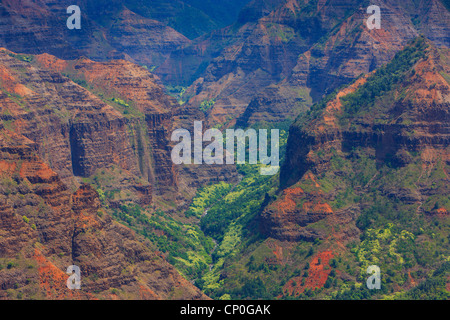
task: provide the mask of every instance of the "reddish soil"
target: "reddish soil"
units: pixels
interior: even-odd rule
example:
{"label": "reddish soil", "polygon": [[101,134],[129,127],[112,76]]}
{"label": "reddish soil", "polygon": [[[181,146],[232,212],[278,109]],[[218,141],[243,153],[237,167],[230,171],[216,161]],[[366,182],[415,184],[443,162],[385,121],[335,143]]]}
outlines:
{"label": "reddish soil", "polygon": [[80,299],[89,298],[89,295],[83,294],[78,290],[71,290],[67,288],[67,280],[69,276],[57,267],[52,263],[37,249],[35,249],[34,258],[38,264],[39,282],[40,287],[42,291],[46,296],[47,299],[57,300],[64,299]]}
{"label": "reddish soil", "polygon": [[291,296],[296,296],[304,292],[308,288],[313,290],[323,288],[330,272],[331,272],[331,268],[329,264],[330,260],[335,257],[333,253],[330,249],[330,251],[324,251],[314,256],[310,263],[310,267],[307,271],[308,275],[305,279],[304,285],[302,285],[303,276],[295,277],[289,280],[283,288],[286,293]]}

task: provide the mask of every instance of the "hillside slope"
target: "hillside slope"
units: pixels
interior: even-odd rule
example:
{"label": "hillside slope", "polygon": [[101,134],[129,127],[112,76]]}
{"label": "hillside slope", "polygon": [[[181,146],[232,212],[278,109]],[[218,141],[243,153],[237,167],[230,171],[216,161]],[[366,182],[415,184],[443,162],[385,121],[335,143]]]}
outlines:
{"label": "hillside slope", "polygon": [[[187,281],[160,255],[150,249],[149,244],[138,238],[134,232],[112,220],[101,205],[97,191],[88,185],[83,185],[74,193],[70,192],[60,179],[33,151],[33,141],[2,128],[0,135],[0,151],[1,155],[0,170],[1,181],[0,188],[0,289],[0,299],[206,299],[204,295]],[[70,290],[65,286],[68,276],[65,272],[70,265],[78,265],[81,270],[81,290]]]}
{"label": "hillside slope", "polygon": [[[449,163],[450,51],[446,48],[438,48],[426,39],[419,37],[398,53],[390,63],[374,72],[359,78],[350,85],[317,104],[305,115],[298,118],[290,130],[284,162],[280,175],[281,190],[268,192],[258,215],[251,219],[254,213],[243,215],[231,222],[225,238],[231,248],[210,275],[204,278],[208,294],[214,298],[229,294],[233,298],[253,298],[257,297],[291,299],[329,298],[336,299],[398,298],[449,299],[449,236],[450,232]],[[382,290],[368,290],[365,285],[368,265],[379,265],[382,273]],[[209,285],[208,280],[214,277],[219,279],[220,286]],[[240,224],[245,232],[239,234],[236,229]]]}
{"label": "hillside slope", "polygon": [[[260,122],[281,122],[291,119],[339,87],[352,81],[361,74],[370,72],[388,62],[410,40],[422,33],[439,46],[450,46],[450,13],[440,1],[403,2],[384,0],[369,4],[379,5],[382,11],[382,28],[370,30],[366,27],[368,1],[289,1],[277,1],[275,6],[270,6],[254,19],[244,20],[200,39],[187,47],[192,49],[185,51],[191,58],[179,73],[189,74],[191,61],[196,57],[196,52],[201,52],[210,63],[185,93],[191,105],[204,109],[211,123],[226,123],[233,126],[236,116],[238,125],[243,127]],[[180,59],[179,55],[173,55],[163,66],[170,64],[176,66],[175,59]],[[254,1],[245,8],[257,8],[260,2]]]}

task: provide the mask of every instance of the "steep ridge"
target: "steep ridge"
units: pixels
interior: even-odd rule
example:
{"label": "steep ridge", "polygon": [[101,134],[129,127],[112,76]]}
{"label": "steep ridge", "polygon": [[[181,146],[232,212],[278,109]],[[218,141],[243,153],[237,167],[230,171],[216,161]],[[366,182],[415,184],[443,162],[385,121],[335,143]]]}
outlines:
{"label": "steep ridge", "polygon": [[[138,203],[149,204],[152,199],[152,194],[160,191],[150,187],[150,183],[159,178],[151,174],[152,171],[162,171],[161,178],[167,174],[162,163],[160,168],[150,162],[150,142],[142,146],[140,152],[136,149],[137,141],[149,141],[145,125],[135,126],[135,130],[130,132],[133,122],[122,114],[118,105],[114,109],[112,101],[103,100],[59,73],[71,63],[46,55],[42,56],[24,56],[4,50],[0,53],[2,76],[0,81],[1,93],[2,123],[7,128],[27,137],[35,143],[34,147],[39,155],[61,178],[64,183],[73,189],[79,187],[78,177],[89,177],[101,169],[117,167],[124,171],[122,176],[127,178],[117,188],[129,190]],[[53,71],[38,64],[42,63],[50,67],[50,60],[55,63]],[[165,180],[168,186],[173,185],[174,178]],[[173,175],[170,167],[168,175]]]}
{"label": "steep ridge", "polygon": [[[371,225],[366,209],[376,202],[394,202],[399,215],[408,213],[413,221],[422,215],[429,216],[449,212],[448,202],[449,124],[450,85],[448,81],[449,67],[449,49],[438,49],[421,37],[396,56],[392,62],[369,76],[361,78],[329,100],[315,106],[307,117],[301,118],[291,127],[286,156],[280,175],[281,185],[284,189],[282,196],[267,207],[261,215],[261,226],[264,233],[277,239],[295,241],[327,238],[338,220],[341,231],[332,235],[341,241],[356,236],[359,232],[354,223],[358,217],[358,227]],[[315,223],[322,220],[330,227],[324,229]],[[376,211],[371,213],[374,219]]]}
{"label": "steep ridge", "polygon": [[192,128],[194,119],[202,120],[202,112],[180,106],[174,99],[166,95],[159,79],[144,68],[124,60],[115,60],[108,62],[97,62],[84,58],[76,60],[62,60],[47,54],[37,56],[18,54],[2,49],[0,54],[1,78],[0,82],[1,92],[2,120],[8,128],[34,141],[37,152],[60,176],[67,185],[77,188],[78,182],[74,177],[89,178],[104,169],[120,168],[120,180],[108,186],[110,190],[125,190],[132,195],[127,199],[149,205],[155,196],[173,202],[172,211],[176,207],[185,207],[197,188],[212,181],[235,180],[238,174],[231,166],[195,166],[191,167],[175,166],[171,159],[171,145],[170,136],[173,130],[179,128]]}
{"label": "steep ridge", "polygon": [[31,63],[21,60],[22,56],[3,50],[0,54],[2,75],[1,82],[1,93],[2,119],[5,125],[35,142],[38,153],[42,158],[47,160],[66,182],[74,175],[87,176],[93,173],[98,168],[115,164],[133,173],[138,172],[132,149],[127,137],[126,119],[119,112],[85,89],[56,72],[36,68]]}
{"label": "steep ridge", "polygon": [[[351,83],[312,107],[310,111],[298,117],[290,129],[286,153],[280,175],[280,189],[268,187],[264,201],[258,209],[243,214],[231,222],[217,251],[217,261],[210,273],[203,277],[203,288],[212,298],[253,299],[260,298],[301,299],[449,299],[449,274],[450,201],[449,196],[449,110],[450,103],[449,48],[435,46],[431,41],[419,37],[410,42],[386,65],[369,74],[361,76]],[[380,290],[369,290],[366,285],[367,268],[372,265],[380,267],[382,283]],[[241,201],[231,202],[231,206],[243,206]],[[257,188],[247,187],[249,194]]]}
{"label": "steep ridge", "polygon": [[[63,299],[71,298],[76,299],[205,299],[205,295],[180,276],[178,272],[161,257],[150,250],[147,243],[138,240],[132,231],[114,221],[101,206],[98,193],[88,185],[82,185],[73,195],[65,186],[56,174],[33,153],[33,141],[2,128],[1,135],[1,184],[0,253],[2,268],[0,272],[0,297],[10,299],[24,298]],[[81,270],[81,290],[69,290],[66,286],[67,276],[64,271],[71,265],[78,265]]]}
{"label": "steep ridge", "polygon": [[[55,70],[70,77],[96,94],[107,100],[109,104],[114,104],[123,115],[123,119],[127,126],[127,130],[132,130],[132,135],[129,139],[134,149],[135,164],[138,168],[141,176],[154,184],[158,183],[166,187],[176,187],[176,178],[170,157],[169,142],[169,134],[171,130],[173,116],[178,105],[175,101],[165,94],[157,78],[145,69],[125,60],[115,60],[110,62],[100,63],[85,59],[70,61],[64,61],[48,55],[44,54],[36,57],[37,62],[42,67],[48,70]],[[89,172],[81,176],[89,176],[95,172]],[[106,167],[112,163],[102,166]]]}
{"label": "steep ridge", "polygon": [[125,58],[151,67],[161,64],[174,49],[184,44],[189,43],[189,39],[165,24],[154,19],[145,18],[127,9],[121,1],[78,1],[82,16],[82,27],[78,30],[69,30],[65,24],[70,15],[66,13],[67,8],[74,3],[68,0],[59,1],[51,0],[30,1],[26,0],[2,0],[0,4],[0,15],[2,22],[0,29],[0,47],[5,47],[12,51],[33,54],[49,53],[63,59],[76,59],[83,55],[96,60],[121,59]]}
{"label": "steep ridge", "polygon": [[[168,96],[162,86],[158,77],[150,73],[146,69],[128,61],[121,60],[99,63],[84,58],[71,61],[61,60],[46,54],[36,56],[36,63],[42,68],[49,70],[55,70],[79,83],[92,93],[98,96],[112,106],[122,114],[128,129],[127,134],[134,152],[135,163],[139,170],[138,176],[153,184],[152,194],[177,201],[177,205],[185,206],[185,200],[193,196],[197,188],[214,181],[236,180],[237,174],[233,167],[228,166],[212,165],[207,168],[198,165],[190,167],[174,165],[170,155],[172,143],[170,137],[173,130],[180,128],[192,129],[194,120],[204,120],[204,115],[200,111],[188,106],[181,106],[172,98]],[[181,190],[183,195],[179,194]]]}
{"label": "steep ridge", "polygon": [[[387,0],[369,3],[379,5],[382,11],[382,30],[370,30],[364,25],[368,16],[366,12],[369,2],[335,0],[324,3],[320,1],[283,1],[258,19],[224,29],[207,39],[202,39],[195,51],[203,52],[211,62],[199,79],[186,92],[190,103],[198,107],[205,105],[212,106],[205,111],[212,123],[218,122],[233,125],[236,115],[241,116],[237,122],[241,127],[259,122],[276,122],[287,119],[293,119],[311,105],[311,101],[317,101],[340,86],[350,82],[361,74],[370,72],[391,60],[396,52],[402,48],[408,41],[422,33],[431,39],[438,45],[450,45],[448,37],[450,14],[440,1],[421,2],[418,7],[411,2],[401,4],[396,1]],[[222,50],[217,42],[228,43]]]}

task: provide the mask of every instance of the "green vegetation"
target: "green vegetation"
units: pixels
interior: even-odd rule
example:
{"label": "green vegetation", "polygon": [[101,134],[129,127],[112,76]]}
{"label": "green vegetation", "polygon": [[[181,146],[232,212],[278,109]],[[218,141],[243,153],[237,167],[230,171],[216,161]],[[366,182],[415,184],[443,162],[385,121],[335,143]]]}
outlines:
{"label": "green vegetation", "polygon": [[[242,220],[247,222],[251,220],[259,210],[266,194],[272,190],[274,193],[274,189],[277,184],[277,180],[278,175],[272,176],[265,176],[260,174],[260,170],[261,164],[256,165],[244,164],[237,166],[238,171],[243,177],[239,184],[235,186],[231,192],[226,195],[223,199],[215,204],[208,210],[208,214],[202,219],[200,225],[206,234],[218,240],[222,240],[229,225],[237,219]],[[284,148],[287,141],[287,132],[280,129],[280,155],[284,154]],[[267,145],[271,145],[270,138]]]}
{"label": "green vegetation", "polygon": [[194,216],[198,218],[205,214],[205,210],[228,194],[232,187],[232,185],[224,182],[220,182],[220,183],[204,187],[199,190],[190,207],[185,213],[187,217]]}
{"label": "green vegetation", "polygon": [[211,239],[206,237],[200,229],[196,226],[181,223],[162,211],[157,211],[154,213],[150,213],[137,205],[123,205],[116,209],[112,209],[112,215],[151,241],[157,249],[167,255],[167,260],[189,279],[195,279],[199,277],[207,270],[211,260],[210,254],[214,247],[214,243]]}
{"label": "green vegetation", "polygon": [[[348,123],[350,118],[368,111],[373,112],[373,106],[376,100],[381,97],[392,91],[394,87],[402,81],[412,69],[412,68],[418,61],[426,56],[426,50],[428,46],[424,37],[419,37],[410,42],[408,46],[403,50],[397,53],[392,61],[377,70],[373,75],[369,76],[365,84],[352,93],[340,99],[343,104],[345,113],[342,115],[340,120],[342,125]],[[359,79],[355,80],[338,88],[319,102],[313,105],[307,113],[300,116],[295,120],[295,125],[300,127],[309,123],[314,119],[321,115],[328,103],[335,98],[337,93]],[[390,101],[384,100],[383,105],[388,106]]]}
{"label": "green vegetation", "polygon": [[259,174],[259,167],[246,164],[238,166],[239,173],[244,176],[241,182],[225,197],[210,208],[207,215],[203,218],[200,224],[202,229],[208,235],[213,237],[218,240],[222,240],[228,227],[234,219],[241,218],[250,219],[259,209],[266,193],[269,192],[276,182],[273,177],[267,176],[263,176]]}
{"label": "green vegetation", "polygon": [[[298,241],[293,249],[282,248],[288,251],[289,263],[280,262],[272,241],[261,236],[257,227],[256,219],[265,199],[272,200],[277,198],[276,181],[260,179],[253,167],[238,167],[244,178],[230,193],[210,209],[200,224],[205,233],[218,240],[218,246],[213,255],[213,268],[195,283],[213,298],[250,299],[283,297],[289,299],[449,299],[448,285],[450,250],[450,217],[435,215],[438,210],[450,210],[450,199],[448,190],[447,165],[440,160],[424,170],[422,154],[411,151],[401,155],[409,161],[401,166],[396,163],[396,155],[387,155],[382,164],[371,149],[355,146],[344,152],[333,150],[312,150],[308,156],[315,157],[329,163],[330,167],[316,177],[320,189],[328,199],[333,212],[352,212],[356,206],[362,208],[355,222],[360,234],[338,251],[336,255],[323,270],[331,270],[322,288],[313,290],[307,289],[297,296],[290,296],[284,285],[293,277],[301,277],[290,284],[296,286],[305,285],[306,279],[314,273],[311,269],[311,260],[317,253],[337,246],[332,234],[347,226],[320,221],[308,225],[308,230],[315,231],[332,240]],[[365,85],[344,100],[344,120],[363,115],[383,114],[387,106],[392,105],[391,96],[404,83],[415,64],[426,55],[427,44],[422,37],[414,41],[390,63],[371,76]],[[366,270],[369,265],[377,265],[381,268],[382,290],[369,290],[364,283],[368,277]],[[304,119],[297,119],[296,126],[307,126],[311,118],[319,116],[329,100],[335,97],[331,95],[316,106]],[[309,179],[294,185],[307,192],[317,192],[317,187]],[[433,190],[430,196],[421,195],[423,202],[411,201],[423,190]]]}
{"label": "green vegetation", "polygon": [[128,108],[131,106],[123,100],[119,98],[114,98],[114,97],[110,100],[120,105],[121,106],[126,107],[124,108]]}
{"label": "green vegetation", "polygon": [[213,100],[206,100],[201,103],[200,108],[201,111],[206,113],[209,110],[213,107],[215,103],[215,99],[211,99]]}
{"label": "green vegetation", "polygon": [[268,31],[269,35],[273,38],[278,38],[283,42],[287,43],[292,40],[295,36],[295,31],[293,28],[279,24],[269,23],[267,27],[268,27]]}
{"label": "green vegetation", "polygon": [[30,55],[18,54],[11,53],[8,53],[8,55],[21,61],[30,63],[34,60],[34,56]]}
{"label": "green vegetation", "polygon": [[[103,207],[118,221],[132,229],[150,241],[155,250],[162,252],[168,261],[176,267],[186,278],[194,280],[202,276],[208,269],[208,265],[212,263],[211,254],[215,246],[214,240],[205,236],[198,226],[180,220],[160,210],[154,211],[149,207],[138,206],[132,195],[126,189],[122,189],[118,186],[123,179],[130,179],[126,172],[119,168],[113,167],[99,170],[89,178],[85,178],[83,182],[91,184],[97,191]],[[193,212],[201,206],[209,204],[207,196],[219,197],[231,188],[226,183],[204,187],[200,192],[195,205],[190,206]],[[143,184],[146,182],[138,179],[133,184]],[[103,214],[99,212],[99,216]]]}
{"label": "green vegetation", "polygon": [[426,55],[425,51],[428,46],[424,37],[415,38],[412,43],[403,50],[396,54],[393,60],[385,66],[382,67],[377,70],[374,75],[368,78],[366,83],[355,92],[341,99],[348,117],[356,113],[365,106],[369,106],[373,104],[377,98],[382,96],[393,89],[393,87],[404,79],[406,75],[416,63]]}
{"label": "green vegetation", "polygon": [[447,288],[448,278],[450,274],[450,262],[446,261],[437,269],[423,282],[408,292],[398,295],[398,298],[403,299],[428,300],[446,300],[450,299],[450,293]]}
{"label": "green vegetation", "polygon": [[120,94],[114,91],[105,91],[105,89],[87,81],[83,75],[78,74],[74,72],[62,72],[61,74],[92,93],[101,99],[105,103],[113,107],[121,113],[127,118],[138,118],[143,119],[144,115],[140,112],[136,106],[135,102],[128,100],[120,96]]}
{"label": "green vegetation", "polygon": [[166,87],[165,87],[168,94],[176,99],[180,105],[183,105],[186,101],[190,100],[188,99],[190,98],[185,96],[186,91],[186,87],[180,86],[174,86],[166,85]]}

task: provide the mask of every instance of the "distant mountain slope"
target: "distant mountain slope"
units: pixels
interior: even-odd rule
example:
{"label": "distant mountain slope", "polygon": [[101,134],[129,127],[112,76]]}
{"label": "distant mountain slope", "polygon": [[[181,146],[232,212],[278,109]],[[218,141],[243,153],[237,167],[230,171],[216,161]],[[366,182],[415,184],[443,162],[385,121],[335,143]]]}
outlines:
{"label": "distant mountain slope", "polygon": [[241,9],[249,0],[229,0],[225,1],[203,0],[178,0],[174,1],[162,0],[151,1],[145,0],[126,0],[121,2],[131,10],[143,16],[163,22],[170,26],[190,39],[193,39],[202,35],[210,32],[215,29],[219,29],[229,25],[235,22]]}
{"label": "distant mountain slope", "polygon": [[[382,29],[370,31],[365,24],[369,2],[351,1],[279,1],[274,8],[256,19],[229,27],[213,34],[208,38],[202,38],[191,44],[192,52],[197,45],[211,62],[200,76],[186,92],[190,104],[199,107],[204,103],[213,102],[213,106],[206,111],[211,122],[234,124],[235,115],[241,116],[237,122],[240,126],[261,122],[274,122],[292,118],[309,107],[312,101],[317,101],[340,86],[351,81],[361,74],[370,72],[391,60],[394,55],[406,42],[422,33],[439,46],[450,46],[450,13],[438,0],[417,2],[413,1],[402,2],[387,0],[370,3],[380,5],[382,13]],[[247,7],[256,6],[261,2],[252,2]],[[219,43],[227,44],[220,48]]]}
{"label": "distant mountain slope", "polygon": [[153,1],[135,0],[118,1],[118,0],[78,1],[82,16],[82,26],[80,30],[67,30],[66,21],[70,15],[66,13],[66,8],[74,3],[68,0],[57,1],[51,0],[28,1],[24,0],[1,0],[0,5],[0,47],[5,47],[15,52],[39,54],[48,53],[64,59],[74,59],[83,55],[95,60],[105,60],[113,58],[124,58],[152,67],[161,65],[172,51],[190,42],[188,38],[192,39],[216,29],[222,28],[234,22],[240,9],[249,0],[233,0],[221,2],[192,0],[184,1],[178,0],[174,1],[160,0]]}
{"label": "distant mountain slope", "polygon": [[[117,0],[81,1],[82,30],[68,30],[66,26],[66,9],[70,1],[41,0],[37,2],[2,0],[0,4],[0,46],[19,53],[48,53],[63,59],[74,59],[84,56],[94,60],[125,59],[146,66],[161,77],[165,84],[191,87],[184,93],[183,102],[189,99],[192,106],[198,108],[204,103],[213,106],[205,111],[211,122],[234,124],[236,116],[240,117],[236,122],[242,126],[258,122],[277,122],[293,118],[323,96],[363,73],[369,72],[390,60],[406,41],[422,33],[438,45],[450,45],[449,28],[450,13],[440,0],[399,2],[390,0],[375,1],[382,9],[382,29],[369,31],[364,24],[368,2],[350,0],[312,1],[291,0],[251,1],[240,0],[226,1],[169,1]],[[194,34],[201,37],[192,40]]]}
{"label": "distant mountain slope", "polygon": [[127,9],[121,1],[79,1],[82,17],[81,30],[69,30],[65,24],[69,16],[66,12],[67,7],[71,5],[72,1],[41,0],[37,2],[2,0],[0,4],[0,47],[4,47],[16,52],[37,54],[48,53],[63,59],[74,59],[84,55],[95,60],[106,60],[114,58],[125,58],[132,61],[136,61],[150,68],[163,62],[171,51],[183,44],[189,43],[189,39],[160,21],[143,17]]}

